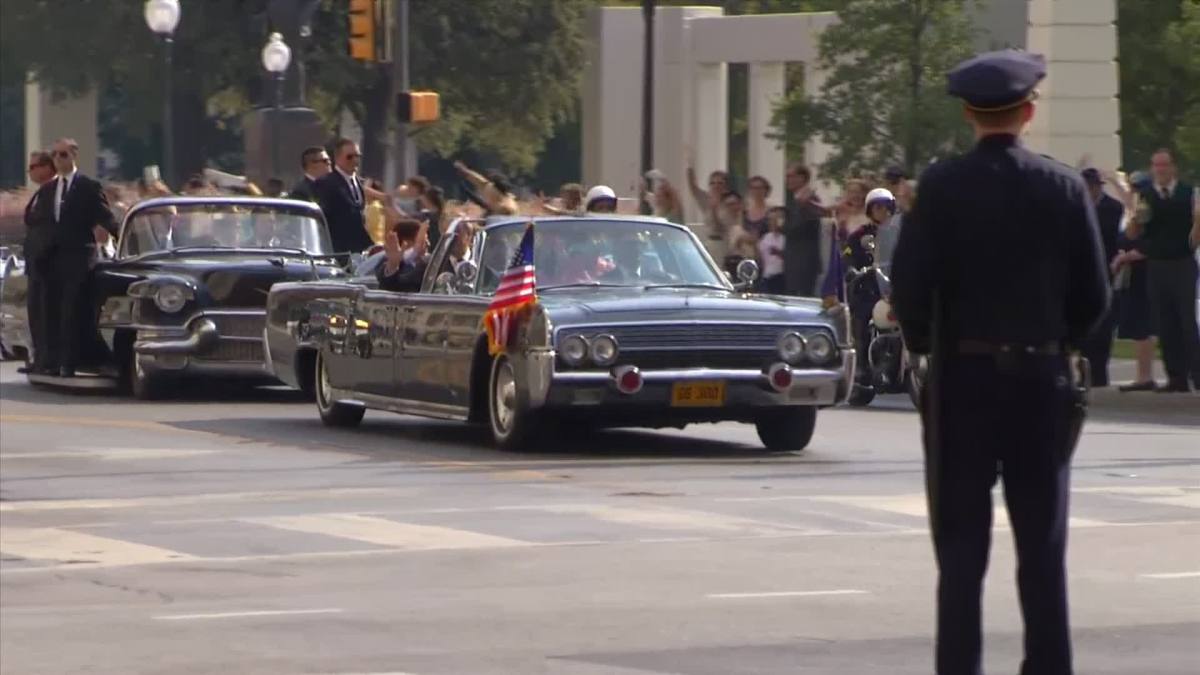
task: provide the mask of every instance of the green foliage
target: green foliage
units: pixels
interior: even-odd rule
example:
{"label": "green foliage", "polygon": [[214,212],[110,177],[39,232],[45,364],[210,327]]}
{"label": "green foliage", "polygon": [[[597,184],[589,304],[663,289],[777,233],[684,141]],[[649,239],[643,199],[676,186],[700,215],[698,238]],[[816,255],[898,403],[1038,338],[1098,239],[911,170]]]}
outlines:
{"label": "green foliage", "polygon": [[[583,60],[583,12],[596,0],[416,0],[410,4],[412,86],[441,92],[444,120],[417,136],[420,147],[447,155],[472,148],[516,170],[531,171],[548,136],[574,113]],[[6,0],[0,4],[0,85],[20,85],[27,70],[63,94],[98,86],[102,101],[101,131],[105,141],[122,152],[131,169],[138,170],[143,159],[157,155],[162,88],[158,46],[144,22],[140,0],[71,0],[68,12],[60,0]],[[212,159],[226,169],[240,165],[240,116],[263,98],[264,81],[258,53],[268,31],[267,0],[204,0],[183,3],[183,16],[175,40],[175,96],[177,156],[183,173],[197,170]],[[378,164],[393,110],[389,64],[362,64],[348,58],[346,0],[323,0],[313,21],[313,34],[305,60],[309,98],[332,133],[341,109],[348,109],[365,129],[366,161]]]}
{"label": "green foliage", "polygon": [[802,89],[792,90],[775,112],[774,127],[786,130],[779,139],[794,145],[817,136],[834,150],[821,169],[824,175],[838,177],[876,170],[895,162],[916,173],[931,160],[969,145],[970,135],[961,118],[959,104],[945,95],[944,82],[946,71],[971,54],[975,31],[970,18],[968,0],[845,0],[838,12],[840,22],[821,34],[819,64],[828,74],[818,97],[807,97]]}
{"label": "green foliage", "polygon": [[1153,151],[1161,146],[1177,150],[1181,170],[1200,179],[1200,85],[1200,9],[1200,3],[1195,0],[1163,0],[1152,2],[1141,0],[1118,0],[1118,24],[1121,96],[1122,153],[1125,165],[1132,169],[1146,166]]}

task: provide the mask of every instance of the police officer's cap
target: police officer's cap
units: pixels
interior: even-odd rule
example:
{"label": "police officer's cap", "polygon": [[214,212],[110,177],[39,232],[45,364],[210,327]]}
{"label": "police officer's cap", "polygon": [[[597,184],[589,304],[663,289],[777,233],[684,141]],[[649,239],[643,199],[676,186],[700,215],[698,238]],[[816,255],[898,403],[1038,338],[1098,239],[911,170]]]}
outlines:
{"label": "police officer's cap", "polygon": [[998,112],[1013,109],[1037,98],[1036,86],[1046,75],[1045,59],[1042,55],[1013,50],[1004,50],[980,54],[959,64],[947,75],[948,93],[963,100],[968,109],[983,112]]}

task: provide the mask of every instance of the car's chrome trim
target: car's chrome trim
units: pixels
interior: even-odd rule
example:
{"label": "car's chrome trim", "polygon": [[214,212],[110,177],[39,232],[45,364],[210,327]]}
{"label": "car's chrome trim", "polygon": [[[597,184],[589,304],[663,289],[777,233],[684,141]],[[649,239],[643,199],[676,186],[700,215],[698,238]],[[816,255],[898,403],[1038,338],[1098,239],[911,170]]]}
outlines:
{"label": "car's chrome trim", "polygon": [[[696,368],[692,369],[640,370],[644,381],[649,384],[694,381],[719,380],[741,382],[768,383],[762,370]],[[553,375],[552,384],[591,385],[607,385],[613,381],[610,371],[593,370],[593,371],[558,372]],[[817,369],[798,369],[792,368],[793,386],[807,386],[832,383],[842,378],[842,372],[837,370]]]}
{"label": "car's chrome trim", "polygon": [[395,398],[352,390],[330,387],[329,391],[330,399],[339,403],[354,405],[401,414],[408,414],[457,421],[467,421],[469,409],[458,406]]}
{"label": "car's chrome trim", "polygon": [[211,348],[220,338],[216,324],[207,319],[201,319],[195,323],[190,335],[183,339],[167,340],[141,339],[134,343],[134,351],[139,354],[190,354]]}

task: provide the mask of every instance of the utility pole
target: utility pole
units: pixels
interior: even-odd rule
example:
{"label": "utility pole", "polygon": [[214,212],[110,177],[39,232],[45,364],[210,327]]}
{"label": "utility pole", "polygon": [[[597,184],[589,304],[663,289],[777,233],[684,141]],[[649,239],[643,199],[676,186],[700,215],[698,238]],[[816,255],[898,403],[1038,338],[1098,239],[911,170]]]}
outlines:
{"label": "utility pole", "polygon": [[[392,61],[393,103],[397,94],[411,90],[409,63],[409,0],[392,0],[394,15],[392,23],[393,33],[392,38],[393,50]],[[393,135],[395,183],[398,184],[416,174],[416,146],[409,137],[409,124],[400,121],[396,126]]]}
{"label": "utility pole", "polygon": [[[642,0],[644,20],[644,56],[643,79],[642,114],[641,171],[643,178],[653,167],[654,77],[654,45],[656,0]],[[642,211],[648,211],[648,206],[639,196],[639,200],[643,205]]]}

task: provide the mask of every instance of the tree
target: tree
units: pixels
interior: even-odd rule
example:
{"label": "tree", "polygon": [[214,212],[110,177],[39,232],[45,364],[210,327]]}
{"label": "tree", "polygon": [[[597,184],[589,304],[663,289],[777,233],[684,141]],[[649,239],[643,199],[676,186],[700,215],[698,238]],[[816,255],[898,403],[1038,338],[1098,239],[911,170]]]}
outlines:
{"label": "tree", "polygon": [[802,90],[792,90],[777,109],[773,120],[782,140],[795,144],[818,136],[834,150],[821,169],[828,176],[841,176],[876,170],[890,163],[901,164],[912,174],[937,157],[968,145],[971,137],[961,119],[960,105],[945,95],[944,76],[955,64],[971,55],[975,32],[968,6],[974,0],[846,0],[838,11],[839,23],[824,31],[820,39],[819,66],[829,74],[817,97],[807,97]]}
{"label": "tree", "polygon": [[1148,3],[1143,0],[1118,0],[1118,22],[1121,104],[1122,151],[1126,168],[1145,167],[1154,149],[1167,146],[1176,150],[1182,171],[1200,178],[1200,88],[1193,84],[1200,81],[1200,3],[1193,0],[1170,0]]}
{"label": "tree", "polygon": [[[443,120],[417,136],[420,147],[446,155],[473,149],[515,170],[529,170],[553,129],[573,113],[583,61],[582,14],[595,0],[442,0],[411,3],[411,68],[413,85],[442,93]],[[78,92],[96,86],[102,96],[102,136],[124,154],[157,156],[161,84],[155,39],[143,22],[141,1],[72,0],[69,13],[58,0],[7,0],[0,4],[0,85],[21,83],[27,70],[59,92]],[[264,84],[258,52],[267,35],[266,0],[204,0],[203,4],[186,3],[175,43],[176,152],[181,176],[217,159],[223,168],[240,169],[240,117],[258,101]],[[323,0],[312,25],[314,33],[305,62],[308,72],[308,98],[332,132],[345,108],[364,128],[367,168],[377,174],[386,132],[394,117],[388,65],[359,63],[348,58],[346,1]],[[53,47],[47,47],[46,36],[53,33]]]}

